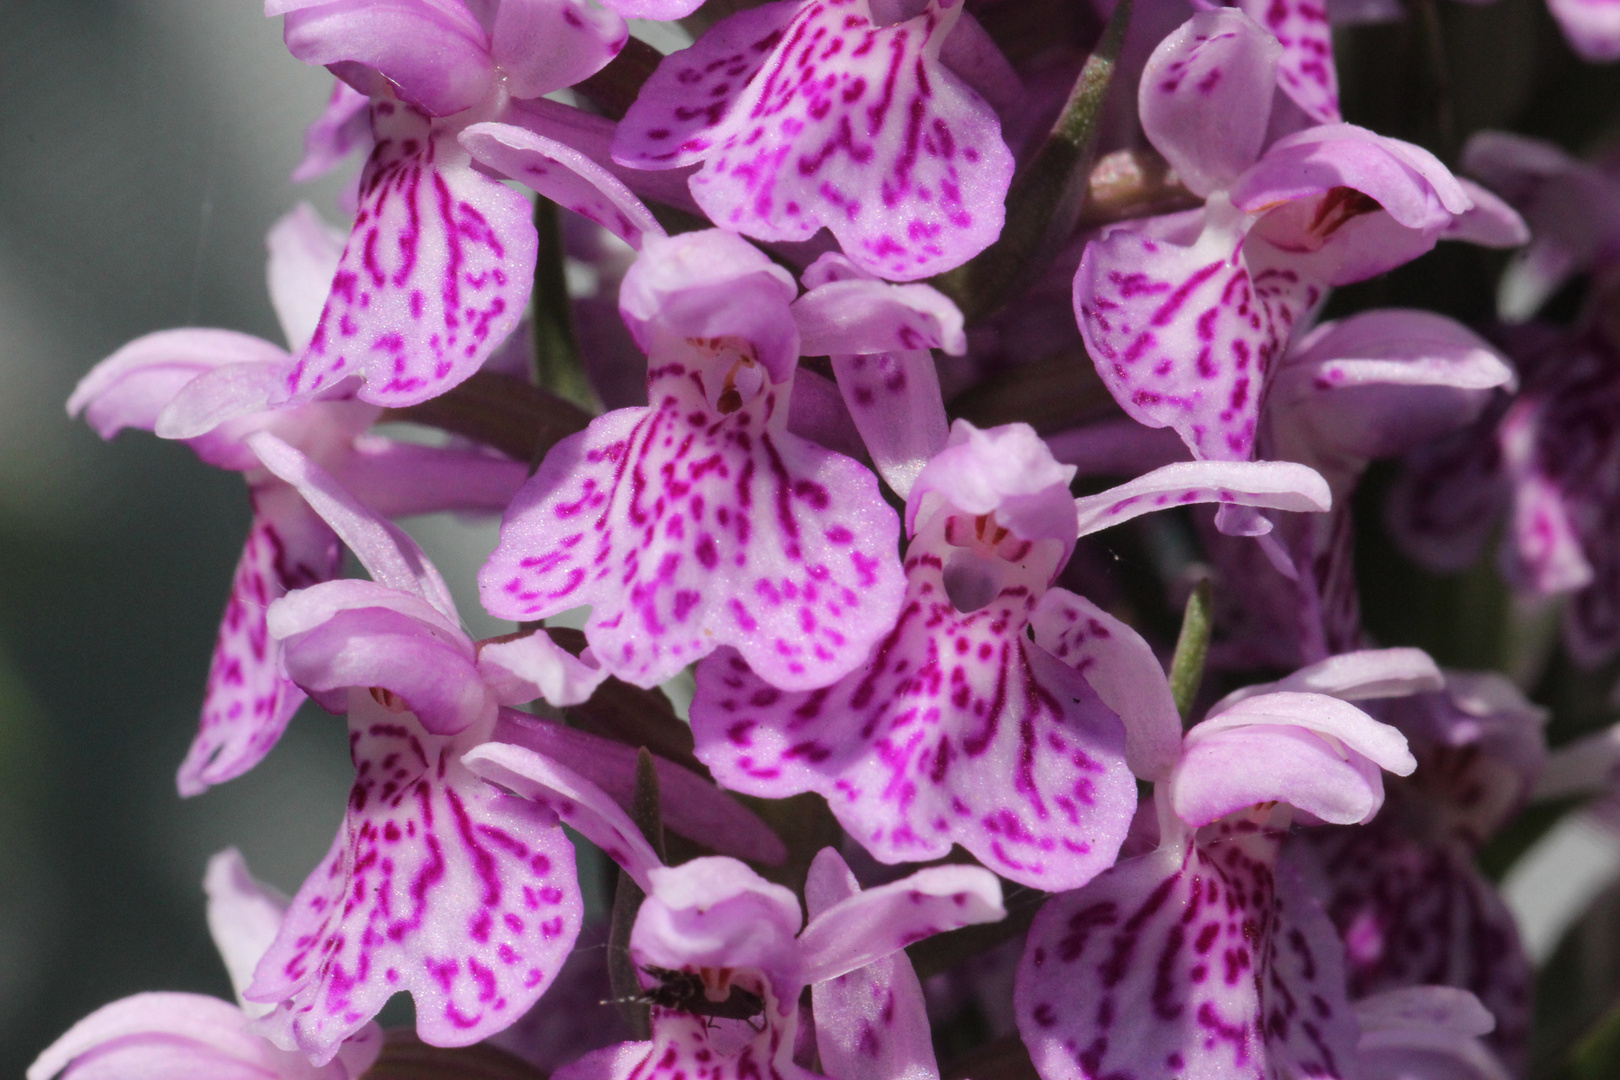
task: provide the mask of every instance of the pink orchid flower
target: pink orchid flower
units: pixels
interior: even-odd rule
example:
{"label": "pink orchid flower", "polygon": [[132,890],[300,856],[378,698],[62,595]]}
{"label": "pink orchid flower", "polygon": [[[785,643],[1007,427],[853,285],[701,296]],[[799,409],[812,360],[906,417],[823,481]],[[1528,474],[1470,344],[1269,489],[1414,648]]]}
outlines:
{"label": "pink orchid flower", "polygon": [[1345,942],[1348,985],[1354,999],[1425,984],[1466,989],[1495,1016],[1494,1027],[1484,1041],[1501,1061],[1521,1071],[1527,1063],[1534,975],[1512,916],[1497,890],[1476,868],[1476,852],[1527,802],[1547,755],[1542,734],[1547,711],[1530,703],[1510,681],[1494,673],[1442,672],[1417,650],[1390,649],[1343,655],[1302,670],[1276,686],[1299,685],[1351,700],[1384,699],[1366,706],[1406,735],[1420,768],[1389,786],[1389,806],[1368,826],[1306,830],[1289,842],[1289,857],[1297,861]]}
{"label": "pink orchid flower", "polygon": [[[517,324],[529,299],[538,239],[527,199],[479,170],[457,138],[469,125],[506,116],[512,101],[535,99],[592,75],[616,55],[629,36],[623,15],[669,19],[686,15],[698,5],[692,0],[612,0],[608,10],[588,0],[515,0],[470,4],[457,0],[266,0],[266,16],[285,16],[284,37],[291,53],[307,63],[325,65],[370,102],[371,154],[360,183],[356,220],[314,332],[271,393],[274,404],[299,404],[338,391],[375,404],[404,407],[436,396],[473,374]],[[361,140],[355,131],[358,99],[340,90],[313,131],[301,174],[315,174]]]}
{"label": "pink orchid flower", "polygon": [[[999,883],[981,867],[946,866],[927,869],[863,892],[837,852],[824,848],[811,864],[805,890],[812,917],[806,925],[794,893],[731,859],[715,856],[665,868],[624,812],[570,772],[518,746],[489,745],[467,754],[467,765],[491,782],[535,801],[587,836],[619,863],[647,893],[631,934],[630,949],[652,1004],[652,1041],[626,1043],[590,1054],[557,1073],[562,1080],[695,1076],[726,1080],[768,1075],[803,1080],[818,1076],[794,1061],[801,992],[810,985],[823,1069],[836,1080],[878,1080],[904,1074],[938,1078],[920,987],[902,948],[934,933],[1004,918]],[[694,988],[687,1000],[672,997],[672,986]]]}
{"label": "pink orchid flower", "polygon": [[[205,462],[244,473],[255,513],[216,643],[203,704],[201,728],[177,776],[181,794],[191,796],[250,770],[273,746],[305,695],[282,672],[281,645],[266,632],[265,612],[285,592],[336,578],[341,564],[337,537],[316,511],[261,463],[247,442],[254,432],[267,431],[301,449],[357,493],[366,505],[389,517],[444,510],[491,511],[502,509],[527,478],[524,464],[473,450],[423,447],[367,433],[382,409],[358,401],[317,401],[292,409],[259,408],[290,359],[289,352],[267,341],[225,330],[187,329],[160,332],[138,339],[97,365],[80,383],[67,403],[70,416],[81,412],[104,439],[129,426],[184,440]],[[304,205],[279,221],[269,234],[269,287],[289,347],[297,352],[313,334],[342,242]]]}
{"label": "pink orchid flower", "polygon": [[1154,852],[1121,862],[1084,887],[1046,903],[1031,929],[1014,991],[1019,1029],[1043,1080],[1099,1080],[1123,1069],[1142,1075],[1223,1078],[1275,1076],[1354,1077],[1359,1033],[1344,987],[1343,949],[1335,930],[1290,864],[1279,859],[1290,818],[1349,824],[1372,819],[1383,800],[1381,769],[1408,775],[1416,765],[1400,734],[1345,702],[1318,693],[1280,690],[1244,698],[1189,730],[1169,774],[1154,790],[1161,841]]}
{"label": "pink orchid flower", "polygon": [[507,511],[499,545],[479,576],[484,604],[496,616],[529,621],[589,603],[586,635],[604,668],[637,685],[654,686],[723,644],[736,647],[783,687],[808,688],[834,681],[859,663],[868,646],[891,627],[904,589],[896,552],[898,524],[866,468],[786,430],[802,338],[789,307],[797,291],[791,276],[734,234],[711,230],[666,238],[650,235],[622,284],[619,308],[647,357],[649,406],[613,411],[555,447]]}
{"label": "pink orchid flower", "polygon": [[664,59],[619,127],[614,144],[614,160],[639,169],[664,170],[701,164],[690,180],[691,195],[716,224],[765,241],[806,240],[825,226],[856,265],[879,277],[909,282],[958,266],[998,237],[1014,165],[992,108],[940,59],[942,47],[963,12],[960,0],[929,0],[918,14],[882,25],[868,0],[779,0],[721,19],[692,46]]}
{"label": "pink orchid flower", "polygon": [[[629,799],[634,751],[502,708],[541,698],[554,705],[578,704],[607,676],[587,653],[576,660],[542,632],[474,643],[464,632],[438,572],[408,538],[362,506],[307,458],[266,432],[251,438],[260,459],[313,506],[370,571],[373,581],[335,581],[292,592],[272,606],[268,628],[283,645],[288,675],[323,706],[348,715],[356,777],[345,821],[328,856],[306,882],[244,996],[277,1005],[262,1027],[278,1044],[323,1062],[396,991],[409,991],[416,1000],[418,1035],[433,1045],[468,1045],[510,1025],[547,989],[573,945],[583,912],[571,846],[552,819],[478,781],[459,760],[466,751],[494,739],[511,739],[563,757]],[[781,845],[762,823],[694,775],[665,762],[659,776],[669,786],[671,827],[762,860],[780,859]]]}
{"label": "pink orchid flower", "polygon": [[[1276,39],[1238,10],[1200,12],[1159,45],[1142,77],[1138,104],[1144,130],[1193,192],[1207,199],[1204,209],[1115,229],[1086,247],[1074,284],[1074,303],[1083,338],[1105,383],[1128,414],[1146,426],[1173,428],[1197,458],[1243,460],[1254,455],[1261,405],[1273,369],[1284,353],[1294,329],[1321,300],[1330,286],[1368,278],[1426,252],[1445,234],[1510,246],[1525,238],[1518,216],[1488,193],[1463,186],[1426,150],[1346,124],[1320,125],[1280,139],[1262,153],[1279,49]],[[1227,531],[1252,532],[1253,515],[1225,514]]]}
{"label": "pink orchid flower", "polygon": [[[1117,713],[1133,696],[1119,654],[1146,659],[1161,682],[1163,673],[1139,637],[1080,597],[1051,586],[1080,536],[1166,506],[1209,501],[1324,511],[1328,495],[1321,479],[1304,466],[1282,463],[1183,463],[1077,502],[1068,491],[1073,468],[1060,466],[1026,424],[981,431],[960,420],[911,488],[907,505],[906,599],[897,623],[854,671],[826,689],[791,692],[736,652],[721,652],[699,666],[692,716],[698,754],[724,786],[768,798],[819,791],[846,829],[882,862],[940,858],[959,842],[999,874],[1047,890],[1077,887],[1113,863],[1137,799],[1126,760],[1143,775],[1155,775],[1165,758],[1162,708],[1154,729],[1122,728]],[[1107,660],[1085,659],[1090,647],[1107,654]],[[1101,642],[1082,650],[1088,628]]]}

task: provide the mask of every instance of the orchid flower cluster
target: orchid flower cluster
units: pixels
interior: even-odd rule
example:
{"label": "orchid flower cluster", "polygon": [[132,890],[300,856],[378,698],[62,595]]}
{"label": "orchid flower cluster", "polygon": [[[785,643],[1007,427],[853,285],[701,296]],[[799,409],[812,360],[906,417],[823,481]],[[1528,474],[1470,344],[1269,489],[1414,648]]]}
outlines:
{"label": "orchid flower cluster", "polygon": [[[1563,596],[1569,655],[1595,666],[1620,653],[1620,324],[1611,317],[1620,239],[1620,172],[1507,134],[1477,137],[1457,175],[1428,150],[1342,121],[1327,9],[1311,0],[1181,10],[1161,0],[1117,0],[1094,49],[1030,67],[1004,52],[1006,0],[267,0],[293,56],[336,76],[296,176],[304,179],[361,159],[346,235],[302,204],[269,233],[269,287],[285,345],[222,329],[171,329],[137,339],[89,371],[67,405],[105,437],[140,427],[245,476],[252,512],[178,791],[195,797],[256,767],[305,701],[347,721],[355,782],[331,849],[290,900],[256,881],[233,850],[207,868],[208,918],[238,998],[147,993],[100,1008],[41,1054],[29,1079],[384,1076],[401,1047],[439,1047],[431,1075],[478,1075],[453,1050],[478,1044],[524,1074],[570,1080],[914,1080],[1037,1073],[1041,1080],[1511,1078],[1528,1067],[1533,975],[1510,914],[1474,857],[1536,791],[1547,714],[1501,674],[1442,669],[1422,650],[1377,647],[1358,615],[1353,497],[1372,461],[1404,459],[1387,515],[1403,546],[1442,569],[1468,566],[1505,516],[1503,567],[1525,596]],[[1482,335],[1437,313],[1384,308],[1324,322],[1331,291],[1415,260],[1442,241],[1512,250],[1502,312],[1522,322],[1575,273],[1599,283],[1579,326]],[[475,641],[435,565],[394,520],[434,512],[500,515],[500,541],[477,576],[478,599],[514,632]],[[1204,553],[1156,582],[1188,614],[1175,649],[1098,565],[1129,530],[1179,530]],[[989,393],[1066,348],[1105,406],[1058,400],[1028,418]],[[1606,0],[1553,4],[1589,56],[1620,52]],[[621,869],[610,927],[587,922],[585,862],[605,856]],[[693,44],[665,56],[632,35],[643,19],[685,27]],[[380,1030],[378,1011],[400,992],[414,1001],[415,1034]],[[689,672],[696,690],[682,716],[659,689]]]}

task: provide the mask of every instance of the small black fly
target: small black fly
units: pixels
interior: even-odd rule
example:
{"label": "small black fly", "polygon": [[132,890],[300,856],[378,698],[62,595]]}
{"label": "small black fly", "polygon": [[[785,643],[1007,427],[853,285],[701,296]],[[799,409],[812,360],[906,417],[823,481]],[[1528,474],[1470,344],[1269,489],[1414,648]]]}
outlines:
{"label": "small black fly", "polygon": [[748,1021],[764,1012],[764,1003],[762,996],[735,986],[729,987],[726,998],[717,1001],[709,999],[702,974],[645,965],[641,969],[658,981],[644,991],[641,1000],[650,1005],[695,1015]]}

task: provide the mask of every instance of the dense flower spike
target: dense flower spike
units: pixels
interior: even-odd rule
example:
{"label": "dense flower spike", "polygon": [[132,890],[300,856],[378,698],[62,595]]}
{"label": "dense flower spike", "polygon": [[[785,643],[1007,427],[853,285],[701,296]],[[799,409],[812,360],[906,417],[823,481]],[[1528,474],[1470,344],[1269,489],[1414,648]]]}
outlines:
{"label": "dense flower spike", "polygon": [[1355,1075],[1357,1028],[1344,988],[1342,949],[1333,928],[1279,852],[1293,804],[1321,820],[1358,821],[1371,817],[1381,800],[1380,767],[1409,774],[1415,765],[1400,735],[1350,706],[1316,694],[1275,692],[1248,698],[1188,732],[1185,752],[1167,783],[1156,787],[1161,846],[1151,854],[1122,862],[1084,888],[1048,901],[1031,928],[1015,993],[1020,1031],[1043,1080],[1096,1080],[1121,1073],[1147,1077],[1347,1077]]}
{"label": "dense flower spike", "polygon": [[[209,923],[238,1000],[143,993],[94,1011],[41,1055],[28,1080],[361,1080],[361,1076],[543,1074],[561,1080],[929,1080],[1036,1072],[1044,1080],[1523,1080],[1534,1039],[1538,1071],[1602,1074],[1613,1042],[1609,978],[1566,979],[1539,1011],[1516,916],[1539,953],[1541,877],[1592,824],[1620,822],[1620,726],[1592,735],[1620,621],[1620,158],[1469,127],[1506,106],[1531,129],[1602,147],[1591,80],[1541,63],[1545,36],[1514,19],[1460,22],[1390,0],[611,0],[265,0],[292,55],[337,80],[293,173],[302,182],[349,162],[347,240],[302,206],[271,229],[268,279],[286,347],[220,329],[143,336],[94,367],[68,402],[101,436],[143,427],[246,479],[253,514],[179,789],[190,796],[255,766],[305,699],[345,718],[354,778],[334,842],[291,901],[257,884],[233,850],[209,863]],[[477,577],[482,602],[511,632],[476,640],[441,574],[395,519],[499,509],[501,538]],[[1383,525],[1427,567],[1463,571],[1497,532],[1510,605],[1479,566],[1451,585],[1389,560],[1358,489],[1375,459],[1406,456]],[[1620,56],[1620,0],[1547,0],[1584,56]],[[1512,673],[1444,671],[1419,648],[1370,649],[1384,637],[1496,654]],[[1594,801],[1540,840],[1533,817],[1493,842],[1529,799]],[[1336,37],[1351,111],[1459,158],[1465,179],[1420,146],[1342,122]],[[1408,64],[1350,23],[1412,18]],[[1448,239],[1526,250],[1499,262],[1449,251],[1371,283]],[[415,1030],[381,1033],[375,1019],[396,992],[411,995]],[[1562,707],[1554,756],[1524,685]],[[1581,939],[1583,977],[1620,961],[1600,936]],[[1596,1027],[1530,1029],[1536,1012],[1605,1017]],[[1493,325],[1481,319],[1480,275],[1503,265]],[[610,917],[600,891],[598,853],[621,868]],[[1499,891],[1481,872],[1530,839]],[[1468,601],[1401,611],[1401,590]],[[1479,40],[1502,76],[1480,101]],[[340,579],[346,547],[370,579]]]}
{"label": "dense flower spike", "polygon": [[[1277,497],[1241,491],[1243,467],[1187,465],[1168,476],[1075,503],[1067,489],[1073,469],[1059,466],[1027,425],[982,432],[959,420],[948,445],[921,473],[908,499],[907,599],[897,624],[860,667],[831,688],[788,694],[736,653],[722,653],[700,665],[692,715],[699,755],[725,786],[767,797],[820,791],[844,827],[885,863],[941,857],[957,842],[1011,880],[1049,889],[1076,888],[1113,862],[1136,798],[1124,760],[1127,738],[1111,705],[1125,701],[1110,683],[1110,702],[1049,650],[1077,648],[1063,638],[1083,615],[1081,599],[1051,586],[1079,535],[1166,505],[1212,500],[1272,503]],[[1132,735],[1146,768],[1161,755],[1158,728]],[[1306,499],[1292,488],[1279,501]],[[1034,620],[1036,641],[1024,632]]]}
{"label": "dense flower spike", "polygon": [[825,685],[849,671],[892,623],[903,587],[895,553],[898,525],[865,467],[787,432],[787,406],[799,353],[799,336],[787,307],[794,292],[791,277],[733,234],[711,231],[669,238],[646,237],[641,257],[623,281],[620,308],[649,361],[649,407],[617,410],[554,448],[506,513],[500,544],[479,577],[485,606],[499,616],[529,621],[589,603],[586,634],[605,669],[636,685],[655,686],[723,644],[738,648],[779,686],[796,689]]}
{"label": "dense flower spike", "polygon": [[240,855],[233,848],[211,859],[205,885],[209,896],[208,923],[239,998],[236,1006],[204,995],[181,993],[144,993],[109,1004],[78,1023],[40,1055],[27,1072],[28,1080],[91,1078],[126,1080],[157,1076],[256,1077],[277,1080],[356,1080],[370,1068],[382,1047],[382,1031],[374,1024],[367,1025],[348,1040],[329,1063],[312,1066],[303,1056],[280,1049],[253,1031],[252,1021],[263,1010],[240,999],[255,964],[274,934],[288,903],[252,880]]}
{"label": "dense flower spike", "polygon": [[962,13],[961,0],[929,0],[921,13],[892,25],[878,26],[869,0],[779,0],[717,22],[694,46],[665,58],[618,129],[615,160],[642,169],[670,169],[702,162],[690,181],[692,194],[713,222],[763,240],[807,240],[822,226],[833,232],[852,261],[873,274],[896,280],[916,280],[957,266],[989,245],[1000,232],[1013,165],[993,110],[939,60],[941,47]]}
{"label": "dense flower spike", "polygon": [[1462,186],[1425,150],[1347,124],[1324,125],[1286,136],[1262,152],[1278,48],[1274,39],[1245,15],[1225,9],[1199,14],[1159,45],[1142,78],[1139,106],[1145,131],[1195,194],[1207,197],[1204,211],[1119,228],[1087,247],[1075,280],[1075,311],[1097,370],[1127,413],[1150,427],[1172,426],[1198,458],[1241,459],[1252,457],[1267,379],[1297,326],[1331,287],[1369,277],[1423,254],[1468,211],[1504,216],[1505,242],[1523,240],[1512,212],[1494,203],[1479,208]]}
{"label": "dense flower spike", "polygon": [[[262,408],[290,356],[270,342],[223,330],[175,330],[149,335],[127,345],[87,374],[67,403],[70,414],[81,412],[104,438],[129,425],[184,439],[206,462],[244,473],[255,513],[237,568],[209,674],[200,731],[178,774],[180,793],[191,796],[251,769],[275,743],[304,696],[282,671],[281,646],[266,630],[265,612],[284,593],[332,579],[339,571],[340,548],[333,530],[291,488],[262,465],[246,441],[261,429],[300,447],[379,512],[392,517],[438,510],[499,510],[526,479],[523,464],[471,450],[410,445],[367,433],[381,409],[358,402],[315,402],[285,411]],[[314,332],[342,245],[306,204],[280,220],[268,235],[270,293],[289,345],[300,350]]]}

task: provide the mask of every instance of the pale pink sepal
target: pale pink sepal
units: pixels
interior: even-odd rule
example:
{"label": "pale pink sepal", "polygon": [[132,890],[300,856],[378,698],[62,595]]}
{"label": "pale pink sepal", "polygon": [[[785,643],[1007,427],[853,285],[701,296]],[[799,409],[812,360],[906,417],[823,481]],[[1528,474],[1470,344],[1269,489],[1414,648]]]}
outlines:
{"label": "pale pink sepal", "polygon": [[[939,1075],[922,988],[910,960],[901,951],[856,970],[811,986],[817,1052],[824,1072],[841,1080],[938,1080]],[[812,924],[822,912],[860,893],[859,884],[834,848],[823,848],[812,861],[805,886],[806,901]]]}
{"label": "pale pink sepal", "polygon": [[1295,691],[1327,695],[1349,702],[1398,697],[1442,690],[1446,684],[1445,677],[1428,653],[1416,648],[1398,647],[1342,653],[1304,667],[1276,682],[1245,687],[1227,695],[1208,710],[1206,719],[1220,714],[1240,701],[1273,691]]}
{"label": "pale pink sepal", "polygon": [[650,887],[631,934],[631,952],[640,962],[676,969],[723,968],[756,968],[770,983],[776,997],[776,1008],[784,1012],[795,1009],[798,993],[803,986],[803,952],[796,937],[804,921],[799,902],[792,890],[768,881],[740,861],[710,855],[672,867],[656,867],[649,872]]}
{"label": "pale pink sepal", "polygon": [[577,705],[587,700],[609,674],[595,662],[589,650],[577,658],[559,646],[542,630],[514,638],[481,642],[478,648],[477,668],[480,676],[492,689],[503,704],[513,705],[526,703],[540,698],[555,706]]}
{"label": "pale pink sepal", "polygon": [[535,98],[573,85],[601,70],[622,48],[630,33],[620,14],[584,0],[502,0],[495,9],[490,38],[490,55],[505,81],[507,91],[515,98]]}
{"label": "pale pink sepal", "polygon": [[1067,488],[1076,469],[1058,463],[1030,425],[1017,423],[981,430],[964,419],[954,421],[946,445],[923,468],[907,497],[906,522],[908,533],[916,535],[940,500],[964,514],[975,515],[995,514],[997,523],[1026,541],[1053,540],[1072,546],[1076,521]]}
{"label": "pale pink sepal", "polygon": [[840,253],[832,252],[820,256],[801,276],[808,292],[793,303],[792,310],[802,336],[802,351],[807,355],[835,355],[938,348],[952,355],[963,355],[967,346],[961,312],[952,301],[932,287],[924,284],[897,285],[875,279]]}
{"label": "pale pink sepal", "polygon": [[1495,193],[1465,177],[1457,177],[1457,181],[1473,204],[1470,209],[1456,216],[1442,234],[1442,239],[1463,241],[1490,248],[1515,248],[1530,243],[1532,236],[1531,229],[1521,214]]}
{"label": "pale pink sepal", "polygon": [[[798,290],[792,275],[743,238],[722,229],[709,229],[669,236],[646,236],[640,254],[624,275],[619,292],[619,311],[640,349],[658,366],[681,360],[700,368],[714,353],[703,341],[728,342],[765,370],[771,383],[788,383],[801,355],[800,335],[788,309]],[[711,405],[720,393],[718,385],[705,388]]]}
{"label": "pale pink sepal", "polygon": [[582,834],[622,867],[645,892],[650,887],[650,871],[663,864],[627,814],[604,791],[555,760],[527,748],[509,743],[485,743],[470,750],[462,759],[462,764],[480,778],[523,797]]}
{"label": "pale pink sepal", "polygon": [[250,1019],[237,1007],[204,994],[142,993],[112,1003],[84,1018],[42,1053],[27,1071],[27,1080],[49,1080],[59,1074],[66,1080],[231,1080],[358,1080],[372,1065],[382,1049],[382,1033],[373,1024],[346,1043],[332,1062],[314,1067],[300,1055],[281,1050],[249,1029]]}
{"label": "pale pink sepal", "polygon": [[241,994],[251,982],[254,969],[277,935],[291,901],[253,878],[240,852],[233,847],[216,854],[209,861],[204,881],[204,890],[208,897],[207,918],[210,933],[225,965],[242,1010],[249,1018],[256,1018],[270,1011],[269,1005],[242,1000]]}
{"label": "pale pink sepal", "polygon": [[313,338],[288,369],[279,396],[292,403],[307,402],[355,376],[362,382],[355,392],[363,401],[397,408],[432,398],[469,377],[520,322],[531,288],[538,242],[529,201],[497,180],[479,173],[454,138],[436,130],[427,117],[396,100],[382,100],[373,105],[373,124],[379,138],[362,180],[359,212]]}
{"label": "pale pink sepal", "polygon": [[443,579],[414,542],[404,532],[366,508],[326,472],[294,448],[265,431],[249,436],[248,444],[267,469],[294,487],[334,530],[378,583],[422,597],[453,623],[458,622],[455,606]]}
{"label": "pale pink sepal", "polygon": [[1076,499],[1082,537],[1138,516],[1170,506],[1212,502],[1228,506],[1262,507],[1297,512],[1327,512],[1333,503],[1327,483],[1314,469],[1292,462],[1195,461],[1168,465],[1097,495]]}
{"label": "pale pink sepal", "polygon": [[1254,723],[1194,740],[1190,738],[1170,780],[1174,813],[1189,826],[1202,827],[1248,807],[1280,801],[1308,814],[1316,821],[1343,825],[1364,823],[1374,816],[1383,803],[1384,789],[1376,767],[1369,767],[1364,757],[1345,753],[1311,731],[1284,724]]}
{"label": "pale pink sepal", "polygon": [[1296,691],[1275,691],[1241,701],[1195,726],[1187,735],[1188,744],[1220,732],[1258,723],[1291,725],[1319,733],[1366,757],[1382,769],[1401,776],[1408,776],[1416,769],[1416,761],[1400,731],[1388,724],[1379,722],[1348,702],[1321,694]]}
{"label": "pale pink sepal", "polygon": [[417,1034],[430,1045],[468,1046],[510,1025],[534,1003],[557,975],[577,936],[583,912],[571,846],[551,816],[489,787],[460,764],[463,752],[487,736],[487,727],[449,738],[427,733],[411,713],[383,706],[364,688],[349,691],[348,716],[356,777],[345,818],[328,855],[300,888],[276,941],[258,966],[245,998],[277,1005],[257,1026],[284,1049],[298,1049],[318,1064],[326,1061],[397,992],[410,992],[415,1001]]}
{"label": "pale pink sepal", "polygon": [[84,411],[86,419],[102,438],[110,438],[125,426],[153,430],[160,415],[183,387],[201,374],[227,365],[286,364],[286,351],[261,339],[234,331],[205,329],[184,329],[157,332],[138,338],[98,364],[77,384],[66,405],[70,417]]}
{"label": "pale pink sepal", "polygon": [[1164,669],[1146,641],[1135,630],[1085,598],[1060,588],[1047,591],[1030,616],[1036,644],[1084,676],[1103,703],[1120,716],[1125,725],[1127,763],[1138,778],[1156,782],[1165,778],[1181,753],[1182,725]]}
{"label": "pale pink sepal", "polygon": [[481,164],[525,185],[559,205],[596,223],[639,250],[644,235],[667,236],[644,203],[610,172],[574,147],[515,125],[503,123],[481,123],[470,126],[459,137],[462,146]]}
{"label": "pale pink sepal", "polygon": [[267,411],[279,387],[285,370],[286,358],[282,357],[277,363],[255,362],[223,365],[201,374],[181,387],[159,414],[153,427],[154,433],[165,439],[190,440],[204,437],[229,421]]}
{"label": "pale pink sepal", "polygon": [[1005,917],[1000,886],[994,874],[978,866],[943,866],[922,869],[900,880],[865,890],[836,903],[811,919],[799,937],[804,959],[802,977],[809,983],[840,977],[900,951],[906,944],[934,934],[974,924],[998,921]]}
{"label": "pale pink sepal", "polygon": [[1606,0],[1548,0],[1548,8],[1559,24],[1572,48],[1586,61],[1596,63],[1605,63],[1620,59],[1620,6]]}
{"label": "pale pink sepal", "polygon": [[1190,190],[1201,197],[1228,186],[1259,157],[1266,132],[1279,63],[1285,51],[1275,38],[1242,11],[1226,8],[1198,12],[1155,47],[1139,84],[1138,104],[1143,130]]}
{"label": "pale pink sepal", "polygon": [[950,432],[933,353],[926,350],[832,356],[831,361],[842,399],[879,474],[893,491],[903,499],[908,498],[915,481],[931,459],[945,446]]}
{"label": "pale pink sepal", "polygon": [[304,155],[289,177],[294,183],[302,183],[318,178],[334,168],[358,148],[370,145],[369,98],[339,78],[334,78],[333,89],[323,113],[307,128],[304,140]]}
{"label": "pale pink sepal", "polygon": [[1169,780],[1170,804],[1178,817],[1192,827],[1203,826],[1252,805],[1281,801],[1326,822],[1349,824],[1369,821],[1384,801],[1380,767],[1407,776],[1417,767],[1400,731],[1372,719],[1355,706],[1324,695],[1295,692],[1274,692],[1245,699],[1186,733],[1184,751]]}
{"label": "pale pink sepal", "polygon": [[1469,991],[1448,986],[1422,985],[1384,991],[1358,1000],[1354,1006],[1361,1033],[1358,1052],[1361,1080],[1426,1080],[1431,1077],[1449,1080],[1510,1080],[1516,1074],[1480,1040],[1493,1031],[1497,1023],[1488,1009]]}
{"label": "pale pink sepal", "polygon": [[[337,611],[312,629],[283,639],[284,661],[289,677],[324,706],[341,712],[350,688],[378,688],[394,695],[418,717],[424,728],[435,735],[450,735],[475,725],[493,723],[498,707],[496,696],[473,667],[473,647],[463,634],[446,634],[441,626],[385,607],[350,607]],[[333,582],[304,591],[317,593],[349,582]],[[284,604],[302,597],[292,596],[279,603]]]}
{"label": "pale pink sepal", "polygon": [[1352,1080],[1358,1031],[1344,988],[1343,947],[1334,928],[1287,863],[1277,865],[1274,842],[1252,832],[1219,837],[1209,847],[1172,841],[1151,854],[1120,863],[1085,888],[1050,899],[1035,918],[1017,975],[1014,997],[1019,1031],[1043,1080],[1090,1080],[1121,1075],[1202,1078],[1311,1077],[1315,1080]]}
{"label": "pale pink sepal", "polygon": [[458,0],[399,0],[388,3],[360,4],[311,0],[266,0],[266,17],[286,16],[282,35],[291,54],[306,64],[328,66],[362,93],[375,94],[391,84],[406,98],[434,115],[449,115],[472,106],[484,98],[496,76],[485,31],[471,11]]}
{"label": "pale pink sepal", "polygon": [[268,255],[267,276],[270,298],[290,350],[295,353],[301,351],[313,336],[344,249],[345,237],[323,221],[311,204],[304,202],[278,220],[266,236]]}

